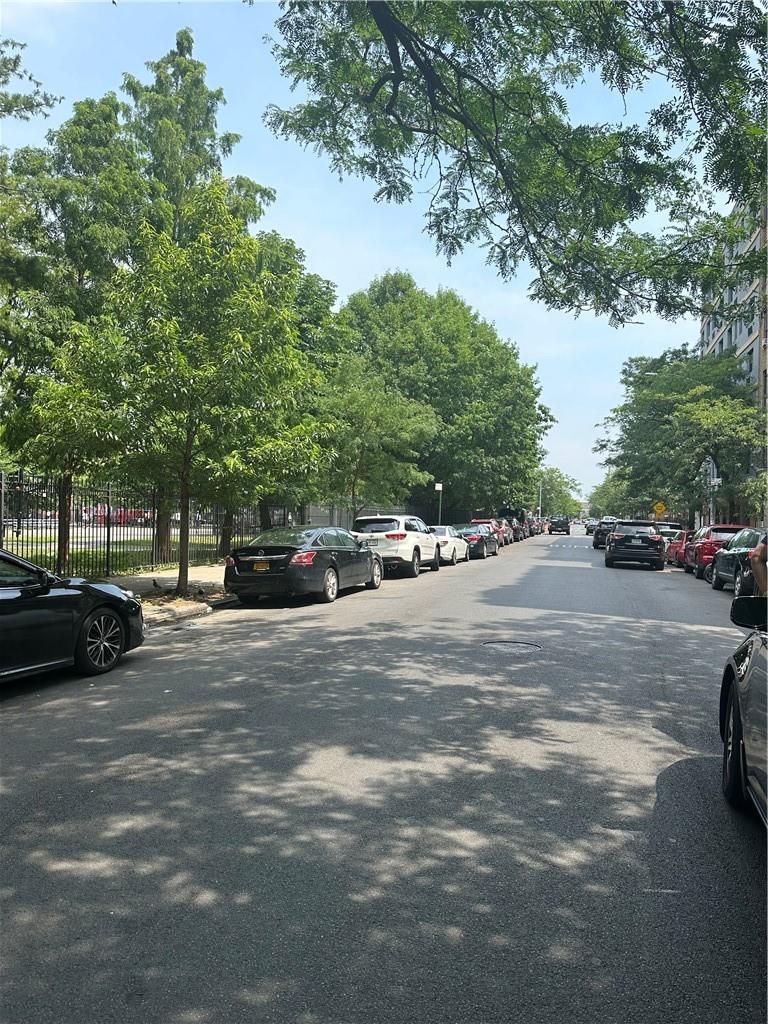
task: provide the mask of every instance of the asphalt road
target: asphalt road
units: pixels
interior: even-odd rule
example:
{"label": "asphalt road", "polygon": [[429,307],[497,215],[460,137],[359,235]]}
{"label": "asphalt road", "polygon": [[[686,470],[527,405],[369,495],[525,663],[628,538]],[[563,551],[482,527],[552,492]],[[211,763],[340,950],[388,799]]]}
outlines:
{"label": "asphalt road", "polygon": [[[533,538],[487,560],[343,595],[332,607],[299,600],[221,611],[179,631],[155,634],[114,673],[92,683],[65,671],[2,691],[4,989],[1,1024],[254,1024],[537,1024],[541,1022],[709,1024],[766,1020],[766,833],[756,820],[733,813],[721,799],[717,708],[722,664],[742,635],[727,621],[730,597],[676,570],[606,569],[584,535]],[[511,640],[540,645],[537,649],[485,642]]]}

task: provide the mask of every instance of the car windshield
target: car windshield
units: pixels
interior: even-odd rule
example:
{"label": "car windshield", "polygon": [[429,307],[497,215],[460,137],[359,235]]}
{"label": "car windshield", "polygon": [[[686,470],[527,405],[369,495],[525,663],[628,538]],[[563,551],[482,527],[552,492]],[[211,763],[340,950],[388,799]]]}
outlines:
{"label": "car windshield", "polygon": [[462,524],[453,528],[460,533],[482,533],[488,530],[488,527],[482,524]]}
{"label": "car windshield", "polygon": [[617,522],[615,525],[616,532],[631,533],[642,535],[650,535],[659,532],[654,524],[626,522]]}
{"label": "car windshield", "polygon": [[397,530],[399,527],[399,523],[397,519],[367,518],[361,518],[354,521],[353,532],[362,533],[384,533]]}
{"label": "car windshield", "polygon": [[712,538],[718,540],[723,540],[730,539],[735,534],[739,532],[741,528],[720,528],[712,531]]}
{"label": "car windshield", "polygon": [[304,546],[317,531],[316,527],[303,528],[276,528],[262,533],[249,542],[249,546],[285,545],[290,546]]}
{"label": "car windshield", "polygon": [[430,528],[433,533],[439,536],[443,536],[447,535],[448,528],[444,526],[435,526]]}

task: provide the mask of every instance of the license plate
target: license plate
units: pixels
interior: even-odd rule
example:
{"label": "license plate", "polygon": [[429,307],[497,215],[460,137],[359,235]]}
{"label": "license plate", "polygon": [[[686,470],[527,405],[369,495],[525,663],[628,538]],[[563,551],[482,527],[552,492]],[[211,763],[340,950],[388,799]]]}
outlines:
{"label": "license plate", "polygon": [[270,563],[266,561],[255,561],[253,564],[253,572],[262,571],[268,571],[270,567]]}
{"label": "license plate", "polygon": [[374,547],[378,546],[378,540],[376,539],[370,539],[365,542],[368,547]]}
{"label": "license plate", "polygon": [[633,545],[642,545],[642,540],[638,538],[633,538],[631,539],[630,539],[629,543]]}

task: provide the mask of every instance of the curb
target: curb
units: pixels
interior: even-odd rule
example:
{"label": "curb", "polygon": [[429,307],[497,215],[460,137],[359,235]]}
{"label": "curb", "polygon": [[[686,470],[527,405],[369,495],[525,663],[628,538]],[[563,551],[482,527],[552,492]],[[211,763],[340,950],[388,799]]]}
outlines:
{"label": "curb", "polygon": [[147,616],[147,608],[144,606],[144,620],[146,629],[151,630],[160,626],[165,626],[204,616],[213,613],[213,607],[202,602],[197,607],[181,609],[163,608],[158,613]]}

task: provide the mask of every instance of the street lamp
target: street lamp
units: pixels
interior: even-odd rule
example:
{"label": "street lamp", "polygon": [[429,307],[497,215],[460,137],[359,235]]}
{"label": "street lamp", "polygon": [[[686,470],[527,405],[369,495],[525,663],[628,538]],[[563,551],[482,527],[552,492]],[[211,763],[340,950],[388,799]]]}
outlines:
{"label": "street lamp", "polygon": [[442,501],[443,483],[439,483],[435,482],[435,490],[439,495],[438,525],[442,525],[441,521],[442,509]]}

